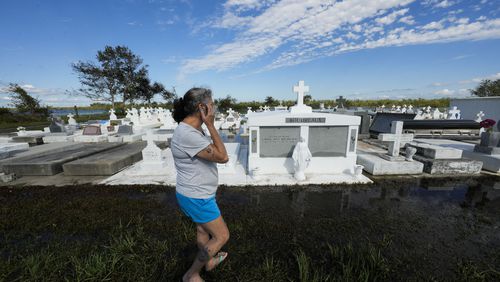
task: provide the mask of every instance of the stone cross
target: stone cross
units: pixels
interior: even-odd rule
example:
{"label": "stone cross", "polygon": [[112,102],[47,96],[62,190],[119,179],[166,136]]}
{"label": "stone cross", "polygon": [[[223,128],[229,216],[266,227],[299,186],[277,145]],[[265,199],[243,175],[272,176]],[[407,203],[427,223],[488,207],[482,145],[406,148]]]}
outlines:
{"label": "stone cross", "polygon": [[70,113],[67,115],[68,119],[68,124],[71,125],[77,125],[77,123],[75,119],[74,120],[74,115],[71,113]]}
{"label": "stone cross", "polygon": [[146,134],[145,140],[147,141],[147,146],[150,147],[157,147],[155,143],[154,142],[154,136],[152,130],[148,130]]}
{"label": "stone cross", "polygon": [[309,86],[304,85],[304,81],[300,80],[297,86],[293,86],[293,92],[296,92],[297,94],[297,106],[299,106],[299,107],[303,105],[304,94],[308,92],[309,92]]}
{"label": "stone cross", "polygon": [[383,157],[391,161],[398,161],[405,159],[399,155],[400,149],[400,144],[409,142],[413,140],[413,134],[402,134],[403,128],[403,121],[392,121],[391,126],[391,133],[378,134],[378,140],[386,142],[390,142],[387,155],[383,155]]}
{"label": "stone cross", "polygon": [[476,120],[474,121],[479,122],[481,122],[483,117],[486,115],[482,112],[484,111],[480,111],[476,116]]}
{"label": "stone cross", "polygon": [[115,115],[115,111],[112,107],[112,110],[111,108],[109,112],[110,114],[110,118],[108,119],[112,120],[116,120],[117,118],[116,113]]}
{"label": "stone cross", "polygon": [[449,109],[448,115],[449,113],[448,119],[461,119],[460,109],[459,111],[456,106],[452,106],[454,107],[450,110]]}

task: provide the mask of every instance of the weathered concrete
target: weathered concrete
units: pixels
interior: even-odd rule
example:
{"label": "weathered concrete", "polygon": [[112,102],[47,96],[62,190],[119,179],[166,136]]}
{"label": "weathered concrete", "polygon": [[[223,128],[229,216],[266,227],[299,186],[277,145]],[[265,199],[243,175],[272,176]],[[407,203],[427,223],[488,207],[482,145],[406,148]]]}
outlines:
{"label": "weathered concrete", "polygon": [[47,135],[43,137],[43,142],[44,144],[48,143],[67,142],[73,142],[75,137],[76,136],[80,134],[74,135],[67,132],[62,132],[64,133],[55,133],[47,134]]}
{"label": "weathered concrete", "polygon": [[128,144],[97,154],[96,154],[63,164],[64,175],[91,175],[95,176],[102,175],[112,175],[124,168],[142,160],[142,151],[146,146],[146,142],[139,142]]}
{"label": "weathered concrete", "polygon": [[424,165],[417,161],[389,161],[380,157],[377,153],[365,153],[363,154],[357,154],[357,165],[364,165],[364,170],[372,175],[403,175],[422,174]]}
{"label": "weathered concrete", "polygon": [[424,172],[431,174],[479,174],[481,171],[483,165],[482,161],[473,160],[465,159],[437,159],[427,158],[416,154],[413,158],[418,161],[424,163]]}
{"label": "weathered concrete", "polygon": [[462,150],[452,148],[442,147],[441,146],[424,143],[410,142],[405,145],[410,146],[417,149],[417,154],[426,158],[433,159],[462,159]]}
{"label": "weathered concrete", "polygon": [[31,145],[39,145],[43,144],[43,135],[38,136],[34,135],[35,136],[18,136],[12,137],[12,142],[19,143],[28,143]]}
{"label": "weathered concrete", "polygon": [[463,150],[463,156],[466,158],[481,161],[483,162],[483,169],[486,170],[497,173],[500,173],[500,155],[492,155],[476,152],[474,152],[474,148],[475,144],[472,144],[458,141],[441,139],[418,139],[417,141],[441,146],[445,147],[449,147],[458,149]]}
{"label": "weathered concrete", "polygon": [[30,148],[28,143],[0,143],[0,159],[3,159],[11,157],[20,152],[26,151]]}
{"label": "weathered concrete", "polygon": [[[52,150],[41,153],[30,154],[26,155],[7,159],[1,162],[2,168],[5,173],[14,173],[18,176],[33,175],[53,175],[63,171],[62,166],[64,163],[88,156],[117,147],[123,144],[114,144],[106,143],[104,144],[75,144],[71,146],[65,146]],[[58,145],[60,143],[53,143],[54,145]]]}

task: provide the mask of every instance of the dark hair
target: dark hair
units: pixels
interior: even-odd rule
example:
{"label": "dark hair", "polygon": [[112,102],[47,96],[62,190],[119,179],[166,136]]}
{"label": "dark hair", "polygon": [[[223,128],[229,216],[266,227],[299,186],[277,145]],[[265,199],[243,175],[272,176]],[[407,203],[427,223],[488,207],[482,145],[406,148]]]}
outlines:
{"label": "dark hair", "polygon": [[192,88],[186,92],[183,97],[179,98],[174,101],[173,117],[175,121],[179,123],[186,117],[197,112],[198,112],[198,104],[202,103],[207,104],[209,100],[212,96],[211,90],[206,88]]}

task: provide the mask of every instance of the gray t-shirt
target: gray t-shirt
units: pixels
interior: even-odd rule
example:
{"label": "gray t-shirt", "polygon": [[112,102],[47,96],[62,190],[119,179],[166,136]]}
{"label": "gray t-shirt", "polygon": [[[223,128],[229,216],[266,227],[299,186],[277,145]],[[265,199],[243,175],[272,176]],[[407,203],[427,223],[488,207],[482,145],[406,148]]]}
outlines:
{"label": "gray t-shirt", "polygon": [[212,143],[210,137],[186,123],[181,122],[174,132],[171,143],[171,150],[174,158],[175,166],[177,171],[176,182],[176,191],[184,196],[192,198],[205,199],[215,196],[218,184],[218,172],[216,163],[202,159],[196,156],[200,151],[204,149]]}

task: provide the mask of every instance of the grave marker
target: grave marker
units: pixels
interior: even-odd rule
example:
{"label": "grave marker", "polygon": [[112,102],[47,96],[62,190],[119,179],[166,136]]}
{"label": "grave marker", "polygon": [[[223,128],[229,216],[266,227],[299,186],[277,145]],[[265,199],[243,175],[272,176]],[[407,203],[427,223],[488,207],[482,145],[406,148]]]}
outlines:
{"label": "grave marker", "polygon": [[413,134],[402,134],[403,128],[403,121],[393,121],[391,125],[391,132],[389,135],[388,133],[380,134],[378,137],[378,139],[384,142],[390,142],[387,155],[382,155],[382,157],[391,161],[404,161],[403,157],[399,156],[400,147],[401,143],[405,143],[409,142],[413,140]]}
{"label": "grave marker", "polygon": [[98,135],[102,135],[101,128],[98,126],[86,126],[83,131],[83,135],[88,135],[93,136]]}

